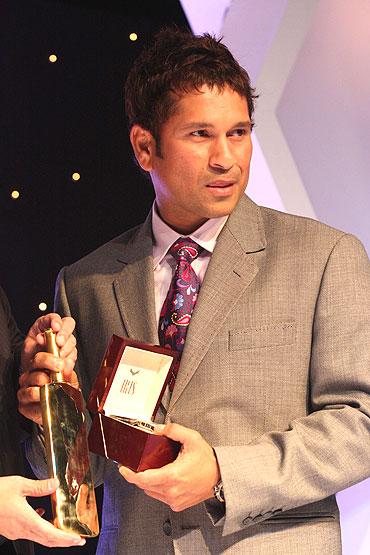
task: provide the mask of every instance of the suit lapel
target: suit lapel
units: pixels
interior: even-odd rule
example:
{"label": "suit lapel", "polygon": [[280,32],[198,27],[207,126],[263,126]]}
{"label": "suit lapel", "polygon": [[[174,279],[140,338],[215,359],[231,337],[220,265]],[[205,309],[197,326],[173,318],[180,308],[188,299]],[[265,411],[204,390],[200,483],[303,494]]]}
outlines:
{"label": "suit lapel", "polygon": [[158,344],[158,334],[155,315],[154,284],[152,246],[151,214],[140,228],[136,236],[126,247],[124,253],[118,260],[123,264],[123,269],[113,283],[118,305],[125,328],[129,337],[151,344]]}
{"label": "suit lapel", "polygon": [[172,396],[169,408],[169,413],[192,377],[225,320],[230,313],[240,297],[256,276],[263,259],[266,243],[262,218],[259,207],[248,198],[243,196],[238,205],[230,216],[219,236],[201,288],[197,304],[192,317],[187,336],[181,362],[181,366]]}

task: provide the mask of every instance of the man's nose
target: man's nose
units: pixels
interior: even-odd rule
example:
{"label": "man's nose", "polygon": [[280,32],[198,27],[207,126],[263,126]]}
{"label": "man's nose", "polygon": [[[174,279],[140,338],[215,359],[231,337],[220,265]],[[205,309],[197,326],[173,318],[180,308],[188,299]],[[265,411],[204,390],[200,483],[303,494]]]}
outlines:
{"label": "man's nose", "polygon": [[222,171],[227,171],[231,169],[235,162],[235,160],[229,143],[227,137],[215,139],[211,147],[209,158],[209,164],[211,168]]}

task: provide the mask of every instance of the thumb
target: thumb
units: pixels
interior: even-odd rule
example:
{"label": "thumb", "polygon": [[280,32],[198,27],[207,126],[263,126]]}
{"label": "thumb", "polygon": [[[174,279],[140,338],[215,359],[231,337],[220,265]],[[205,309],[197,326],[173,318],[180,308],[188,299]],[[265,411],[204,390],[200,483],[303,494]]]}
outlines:
{"label": "thumb", "polygon": [[21,483],[23,494],[27,496],[40,497],[48,495],[55,491],[59,485],[59,480],[55,478],[52,478],[44,480],[34,480],[23,478]]}
{"label": "thumb", "polygon": [[188,443],[191,439],[191,434],[196,432],[179,424],[173,423],[169,423],[165,425],[156,424],[155,429],[155,433],[158,435],[163,435],[175,441],[177,441],[183,444]]}

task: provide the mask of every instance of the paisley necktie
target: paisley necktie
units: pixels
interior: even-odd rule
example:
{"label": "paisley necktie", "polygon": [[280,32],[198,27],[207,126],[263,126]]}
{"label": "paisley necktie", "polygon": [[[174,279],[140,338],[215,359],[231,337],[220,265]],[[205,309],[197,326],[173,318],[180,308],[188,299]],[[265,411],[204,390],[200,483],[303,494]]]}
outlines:
{"label": "paisley necktie", "polygon": [[[170,247],[169,252],[175,259],[177,263],[175,271],[165,300],[161,310],[159,322],[159,334],[160,344],[168,348],[182,352],[184,347],[186,334],[197,299],[200,283],[198,278],[191,264],[204,249],[191,239],[187,238],[181,237]],[[169,384],[171,392],[174,386],[175,377],[174,375]]]}

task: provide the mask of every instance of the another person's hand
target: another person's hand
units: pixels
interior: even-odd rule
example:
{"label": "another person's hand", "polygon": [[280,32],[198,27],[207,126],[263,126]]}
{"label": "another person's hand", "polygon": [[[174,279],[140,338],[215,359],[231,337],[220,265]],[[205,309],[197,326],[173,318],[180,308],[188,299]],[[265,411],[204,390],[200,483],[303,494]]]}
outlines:
{"label": "another person's hand", "polygon": [[212,497],[214,493],[213,488],[220,479],[220,470],[213,449],[198,432],[175,423],[165,425],[159,433],[183,444],[176,461],[158,469],[151,469],[136,473],[124,466],[120,466],[119,471],[128,482],[135,484],[148,495],[169,505],[173,511],[181,511]]}
{"label": "another person's hand", "polygon": [[[22,373],[19,380],[20,388],[18,392],[19,410],[21,414],[38,424],[42,424],[39,389],[42,385],[51,382],[48,371],[63,371],[64,379],[77,388],[79,387],[77,376],[73,370],[77,357],[76,341],[73,335],[75,321],[70,317],[61,318],[58,314],[50,313],[37,319],[29,331],[25,339],[22,350],[21,359]],[[55,357],[45,351],[46,345],[43,331],[51,327],[56,334],[56,341],[59,348],[60,358]]]}
{"label": "another person's hand", "polygon": [[76,534],[68,533],[58,529],[40,516],[41,509],[36,511],[28,504],[26,496],[32,496],[39,497],[51,494],[59,485],[58,480],[54,479],[42,480],[32,480],[19,476],[7,476],[5,477],[0,477],[0,534],[11,540],[20,539],[25,539],[34,541],[48,547],[58,547],[81,546],[85,544],[85,540]]}

